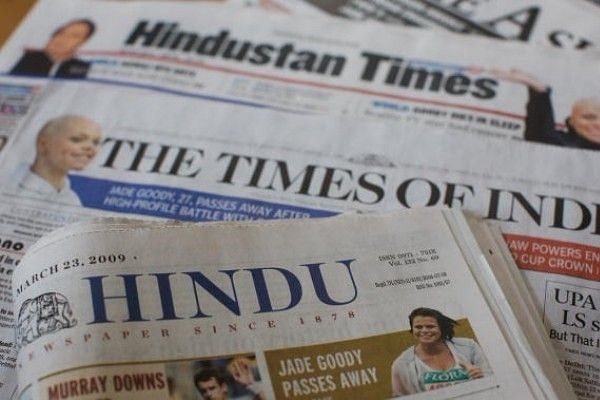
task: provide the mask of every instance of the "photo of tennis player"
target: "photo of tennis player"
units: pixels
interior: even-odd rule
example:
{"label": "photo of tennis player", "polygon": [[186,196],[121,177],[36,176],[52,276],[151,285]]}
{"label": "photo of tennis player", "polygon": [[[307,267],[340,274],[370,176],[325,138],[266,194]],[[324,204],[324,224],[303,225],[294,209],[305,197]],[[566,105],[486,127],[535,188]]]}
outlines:
{"label": "photo of tennis player", "polygon": [[490,368],[481,348],[473,339],[454,336],[454,328],[457,323],[454,319],[448,317],[436,309],[420,307],[413,310],[409,315],[410,331],[413,336],[415,344],[403,351],[392,363],[391,372],[392,394],[398,396],[429,391],[472,380],[481,378],[490,374]]}
{"label": "photo of tennis player", "polygon": [[253,354],[247,354],[213,359],[199,360],[166,364],[167,377],[169,384],[170,398],[175,399],[229,400],[265,400],[265,396],[260,374],[256,359]]}

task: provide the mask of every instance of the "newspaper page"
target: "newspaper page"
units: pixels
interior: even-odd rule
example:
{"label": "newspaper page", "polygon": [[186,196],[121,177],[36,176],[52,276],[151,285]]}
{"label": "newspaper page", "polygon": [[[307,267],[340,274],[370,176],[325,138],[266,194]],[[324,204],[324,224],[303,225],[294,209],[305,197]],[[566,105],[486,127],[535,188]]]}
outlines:
{"label": "newspaper page", "polygon": [[17,79],[5,82],[0,82],[0,153],[11,137],[17,130],[22,122],[35,106],[36,101],[43,89],[43,85],[32,82],[21,82]]}
{"label": "newspaper page", "polygon": [[[530,1],[514,0],[336,0],[293,0],[292,3],[306,3],[325,13],[354,20],[372,20],[392,24],[414,27],[435,29],[483,36],[497,39],[522,41],[565,48],[597,51],[600,41],[600,29],[597,23],[600,12],[595,6],[580,0],[566,2],[558,0]],[[299,9],[294,11],[303,12]]]}
{"label": "newspaper page", "polygon": [[[475,135],[510,137],[589,148],[599,148],[597,141],[589,140],[566,120],[582,102],[596,107],[600,84],[596,78],[600,62],[600,53],[582,54],[549,48],[534,48],[520,43],[498,42],[491,46],[488,40],[460,35],[441,36],[436,32],[375,24],[359,24],[337,18],[324,25],[321,19],[300,19],[285,14],[221,5],[180,3],[142,2],[97,2],[56,0],[40,2],[5,47],[0,62],[0,70],[10,75],[24,75],[62,79],[85,79],[110,85],[130,85],[170,91],[181,96],[296,112],[350,115],[408,121],[442,127],[451,132],[468,130]],[[57,47],[53,32],[66,24],[83,35],[70,49],[71,58],[59,64],[48,62],[47,47]],[[575,133],[574,139],[559,140],[561,131]],[[74,27],[68,22],[84,18]]]}
{"label": "newspaper page", "polygon": [[307,2],[301,1],[268,0],[227,0],[227,4],[232,4],[253,7],[258,7],[265,10],[270,11],[299,14],[316,17],[323,15],[322,11]]}
{"label": "newspaper page", "polygon": [[[10,73],[28,45],[42,46],[63,21],[91,17],[99,28],[78,49],[78,61],[55,67],[52,80],[39,76],[25,81],[44,87],[35,108],[30,110],[2,155],[0,258],[2,270],[2,341],[0,365],[6,378],[14,369],[13,309],[9,278],[28,247],[42,235],[63,224],[99,215],[131,215],[195,221],[234,219],[322,217],[346,210],[372,210],[438,205],[467,208],[501,224],[516,259],[530,285],[547,327],[581,399],[593,399],[598,390],[597,302],[599,274],[596,166],[597,152],[570,147],[591,145],[579,139],[561,146],[537,144],[521,140],[531,119],[526,117],[525,106],[536,85],[532,78],[530,90],[524,87],[529,74],[510,75],[514,66],[537,74],[552,84],[553,118],[557,122],[569,115],[574,99],[596,93],[598,59],[591,54],[532,48],[514,43],[498,43],[492,50],[487,42],[456,35],[439,45],[439,35],[422,30],[417,37],[406,29],[336,21],[326,28],[271,14],[240,12],[233,18],[223,11],[202,12],[195,6],[155,2],[128,4],[107,2],[41,1],[10,41],[0,59],[3,81],[13,85],[15,78]],[[168,17],[194,31],[221,32],[251,44],[278,45],[289,58],[293,49],[303,49],[304,64],[294,54],[294,64],[256,65],[241,60],[191,54],[189,59],[180,58],[185,52],[153,49],[138,42],[135,53],[125,41],[140,21],[163,21]],[[370,82],[358,78],[363,67],[343,68],[339,76],[315,76],[308,67],[319,52],[304,50],[311,48],[345,56],[343,66],[361,59],[360,52],[396,54],[433,69],[432,77],[446,80],[444,86],[387,85],[380,69]],[[70,159],[64,174],[45,178],[31,170],[47,141],[39,136],[48,122],[55,126],[85,126],[85,151],[55,155],[53,160]],[[472,97],[468,88],[480,94],[493,87],[493,99]],[[327,31],[333,27],[347,33],[344,43]],[[410,75],[414,70],[398,66],[388,70]],[[343,116],[322,119],[307,116],[313,113]],[[552,122],[548,134],[567,126]],[[265,109],[292,112],[284,117]],[[383,43],[392,31],[394,42]],[[256,27],[257,14],[264,23]]]}
{"label": "newspaper page", "polygon": [[[197,3],[213,3],[218,2],[224,4],[245,7],[255,7],[267,11],[299,14],[316,17],[323,16],[323,14],[321,10],[306,2],[302,1],[276,0],[187,0],[190,1],[194,1]],[[120,0],[124,2],[129,0]],[[134,1],[141,1],[139,0],[131,0]]]}
{"label": "newspaper page", "polygon": [[[2,186],[3,261],[9,278],[25,251],[38,237],[63,224],[101,215],[128,216],[199,221],[327,217],[343,211],[376,211],[431,206],[445,206],[468,209],[499,224],[542,314],[545,327],[581,399],[593,399],[598,392],[596,365],[600,356],[598,344],[596,300],[599,292],[600,259],[597,197],[600,190],[592,176],[598,153],[516,141],[449,133],[431,128],[339,117],[296,115],[206,102],[199,99],[182,102],[180,97],[168,94],[149,96],[145,89],[117,88],[91,83],[64,82],[56,86],[35,115],[2,159],[7,183]],[[76,168],[69,173],[64,197],[48,197],[29,183],[19,187],[19,182],[43,182],[34,174],[18,175],[35,162],[38,132],[49,118],[67,113],[78,122],[101,127],[102,141],[84,167],[74,155]],[[4,310],[8,317],[13,315],[7,279]],[[7,317],[5,343],[13,343],[14,335]],[[6,368],[15,365],[7,351]],[[33,276],[18,291],[39,279]]]}
{"label": "newspaper page", "polygon": [[[41,240],[27,255],[14,277],[18,324],[20,398],[109,398],[146,399],[241,398],[268,399],[427,398],[505,399],[514,395],[521,399],[575,399],[563,373],[548,381],[542,370],[536,369],[532,351],[524,365],[517,358],[528,351],[511,336],[502,336],[507,326],[500,326],[472,272],[491,269],[479,249],[468,248],[469,232],[454,232],[450,223],[460,224],[459,213],[431,209],[410,213],[354,215],[305,221],[190,225],[95,223],[65,229]],[[53,271],[32,285],[24,283],[45,270]],[[433,349],[445,349],[432,357]],[[481,261],[473,265],[467,257]]]}

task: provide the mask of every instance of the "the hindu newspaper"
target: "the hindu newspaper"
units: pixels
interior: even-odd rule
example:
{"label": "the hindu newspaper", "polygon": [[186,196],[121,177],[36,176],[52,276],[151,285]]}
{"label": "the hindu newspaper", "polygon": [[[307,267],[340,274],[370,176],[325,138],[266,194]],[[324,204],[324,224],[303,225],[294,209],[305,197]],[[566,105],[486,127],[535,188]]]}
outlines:
{"label": "the hindu newspaper", "polygon": [[[441,399],[455,398],[482,399],[576,399],[557,358],[548,357],[552,352],[547,336],[529,336],[519,320],[526,320],[531,309],[501,308],[506,295],[494,279],[485,281],[498,269],[511,269],[501,256],[491,265],[483,253],[503,253],[492,241],[481,248],[459,211],[428,209],[405,213],[356,215],[298,221],[197,224],[133,222],[95,222],[71,226],[45,237],[33,247],[13,276],[18,322],[17,330],[19,398],[193,399],[198,398],[310,399],[385,398],[395,397]],[[437,360],[427,349],[445,349]],[[450,357],[447,370],[435,362]],[[42,278],[31,284],[33,276]]]}
{"label": "the hindu newspaper", "polygon": [[[5,380],[15,372],[13,316],[10,276],[17,271],[25,250],[44,233],[67,223],[99,216],[145,216],[153,218],[199,221],[328,217],[344,211],[377,211],[432,206],[464,207],[500,225],[543,318],[545,335],[551,340],[580,398],[593,399],[598,394],[598,305],[600,265],[598,199],[600,190],[593,176],[598,160],[596,152],[493,138],[483,138],[466,132],[451,134],[432,127],[343,117],[298,115],[189,99],[168,93],[152,93],[143,88],[111,87],[97,83],[68,81],[51,84],[35,112],[3,154],[1,200],[3,297],[2,318],[4,332],[2,362]],[[63,153],[76,167],[71,171],[60,194],[50,196],[42,190],[49,185],[31,169],[43,152],[38,145],[40,129],[50,120],[88,132],[100,144],[93,153]],[[49,274],[49,268],[12,289],[22,291]],[[61,158],[54,152],[47,157]]]}
{"label": "the hindu newspaper", "polygon": [[289,12],[313,14],[317,11],[354,20],[371,20],[412,27],[438,29],[447,31],[477,35],[504,40],[514,40],[577,49],[598,49],[600,41],[600,29],[597,23],[600,13],[598,7],[584,1],[572,1],[566,2],[558,0],[533,1],[513,0],[328,0],[292,0],[281,3],[298,5],[302,3],[313,7],[312,11],[299,7],[288,7]]}
{"label": "the hindu newspaper", "polygon": [[[475,135],[511,137],[552,142],[558,132],[571,130],[573,126],[565,122],[576,105],[590,101],[600,90],[597,72],[600,67],[600,52],[582,53],[510,42],[491,41],[480,38],[377,24],[364,24],[338,19],[312,19],[222,5],[162,2],[62,1],[40,1],[5,46],[0,61],[0,71],[10,75],[53,76],[60,79],[75,78],[115,85],[137,85],[158,90],[169,90],[182,96],[297,112],[356,115],[440,126],[451,132],[467,130]],[[50,47],[55,47],[52,34],[70,21],[85,18],[76,28],[89,33],[73,57],[59,66],[47,61],[39,63]],[[599,146],[577,137],[570,145]]]}

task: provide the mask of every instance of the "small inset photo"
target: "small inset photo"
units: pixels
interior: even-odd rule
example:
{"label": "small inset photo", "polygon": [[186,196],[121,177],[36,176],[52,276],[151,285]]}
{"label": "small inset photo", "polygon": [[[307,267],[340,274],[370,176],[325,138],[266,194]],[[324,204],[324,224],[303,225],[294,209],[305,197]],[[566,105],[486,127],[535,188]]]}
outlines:
{"label": "small inset photo", "polygon": [[261,380],[261,376],[254,354],[243,354],[220,358],[202,359],[169,363],[165,363],[170,399],[175,400],[199,399],[208,400],[265,400],[264,390]]}
{"label": "small inset photo", "polygon": [[393,396],[399,396],[435,390],[475,379],[482,378],[491,374],[489,365],[479,344],[472,337],[460,337],[455,334],[455,328],[459,322],[432,308],[420,307],[415,309],[408,315],[413,344],[401,352],[392,363],[391,371]]}

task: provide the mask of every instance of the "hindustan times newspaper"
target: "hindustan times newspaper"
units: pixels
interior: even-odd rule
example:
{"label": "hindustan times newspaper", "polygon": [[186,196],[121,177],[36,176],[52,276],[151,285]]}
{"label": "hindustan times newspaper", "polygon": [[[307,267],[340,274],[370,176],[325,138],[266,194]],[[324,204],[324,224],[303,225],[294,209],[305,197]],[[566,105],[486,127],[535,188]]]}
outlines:
{"label": "hindustan times newspaper", "polygon": [[[183,96],[259,108],[265,107],[291,112],[348,115],[407,122],[443,128],[450,132],[467,131],[477,135],[552,142],[552,131],[567,132],[570,127],[566,121],[575,105],[599,92],[597,73],[600,61],[597,51],[582,54],[541,46],[534,47],[512,42],[490,42],[484,39],[429,31],[378,24],[354,23],[340,19],[305,19],[278,13],[193,3],[168,4],[157,2],[124,3],[75,1],[42,1],[33,9],[27,22],[19,28],[3,49],[0,70],[11,76],[23,75],[59,79],[81,79],[113,85],[144,87],[150,90],[167,91]],[[94,26],[93,33],[82,42],[71,59],[59,68],[47,62],[42,70],[31,69],[31,63],[44,55],[54,31],[65,24],[84,18],[84,29]]]}
{"label": "hindustan times newspaper", "polygon": [[[522,399],[576,398],[556,358],[542,365],[536,355],[548,343],[548,337],[532,336],[538,352],[532,352],[532,342],[522,341],[525,329],[510,314],[528,315],[528,308],[500,311],[489,298],[500,300],[507,294],[482,282],[480,275],[510,266],[488,264],[483,252],[501,252],[492,242],[480,249],[459,212],[426,209],[410,213],[355,215],[298,221],[272,221],[204,224],[117,222],[78,224],[46,236],[31,249],[13,277],[18,315],[17,329],[19,398],[70,398],[185,399],[202,398],[307,399],[387,398],[391,397],[495,399],[517,396]],[[451,369],[441,369],[420,351],[431,346],[446,349],[440,359],[451,357]]]}

